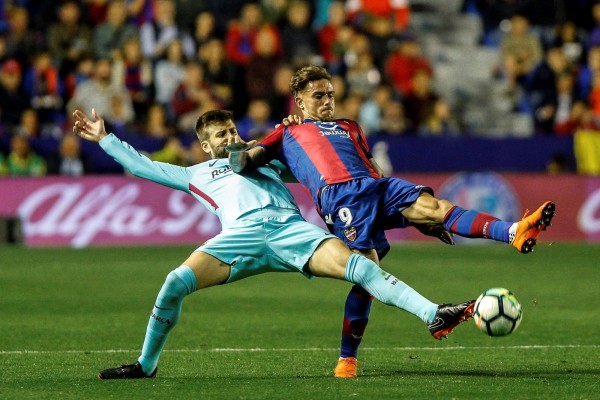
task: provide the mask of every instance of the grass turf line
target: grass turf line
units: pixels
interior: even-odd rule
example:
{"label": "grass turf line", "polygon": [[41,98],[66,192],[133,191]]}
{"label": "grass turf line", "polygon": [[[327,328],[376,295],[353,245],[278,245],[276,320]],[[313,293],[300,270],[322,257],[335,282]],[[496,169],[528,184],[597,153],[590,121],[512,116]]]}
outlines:
{"label": "grass turf line", "polygon": [[[298,274],[269,274],[197,293],[185,299],[182,318],[168,342],[159,365],[159,380],[105,382],[96,380],[97,370],[134,361],[140,348],[151,306],[165,276],[193,251],[194,247],[154,247],[71,249],[0,247],[0,303],[2,314],[0,329],[0,398],[131,398],[284,399],[405,398],[543,398],[598,399],[599,364],[597,326],[591,322],[599,320],[597,273],[600,246],[569,244],[542,245],[531,255],[519,255],[507,246],[448,246],[435,244],[395,246],[381,265],[435,302],[455,302],[473,298],[490,286],[510,287],[524,306],[524,319],[518,331],[506,338],[488,338],[477,330],[472,322],[459,327],[447,341],[433,341],[422,322],[412,315],[375,303],[361,352],[358,380],[335,380],[330,376],[337,356],[343,304],[350,284],[326,279],[307,280]],[[259,348],[265,351],[213,351],[217,349],[246,349]]]}

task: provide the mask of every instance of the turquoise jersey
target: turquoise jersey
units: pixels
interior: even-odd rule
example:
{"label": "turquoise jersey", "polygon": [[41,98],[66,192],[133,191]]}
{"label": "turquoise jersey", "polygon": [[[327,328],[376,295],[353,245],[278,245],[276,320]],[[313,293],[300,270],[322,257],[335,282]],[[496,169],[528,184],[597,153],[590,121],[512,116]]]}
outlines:
{"label": "turquoise jersey", "polygon": [[232,172],[228,159],[214,159],[188,167],[183,167],[151,160],[111,133],[99,142],[101,147],[120,164],[134,175],[179,190],[188,192],[219,218],[223,229],[239,224],[244,217],[255,217],[261,214],[271,216],[300,214],[297,204],[280,176],[281,170],[277,165],[266,165],[242,175]]}

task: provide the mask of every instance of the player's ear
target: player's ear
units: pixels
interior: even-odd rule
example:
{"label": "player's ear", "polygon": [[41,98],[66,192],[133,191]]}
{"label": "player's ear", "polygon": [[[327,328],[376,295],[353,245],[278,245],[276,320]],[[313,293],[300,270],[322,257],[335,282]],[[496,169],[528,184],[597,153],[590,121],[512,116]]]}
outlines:
{"label": "player's ear", "polygon": [[207,141],[201,141],[200,144],[202,149],[205,153],[210,154],[211,150],[209,145]]}
{"label": "player's ear", "polygon": [[298,96],[294,98],[295,102],[295,103],[299,108],[303,110],[304,109],[303,104],[303,100]]}

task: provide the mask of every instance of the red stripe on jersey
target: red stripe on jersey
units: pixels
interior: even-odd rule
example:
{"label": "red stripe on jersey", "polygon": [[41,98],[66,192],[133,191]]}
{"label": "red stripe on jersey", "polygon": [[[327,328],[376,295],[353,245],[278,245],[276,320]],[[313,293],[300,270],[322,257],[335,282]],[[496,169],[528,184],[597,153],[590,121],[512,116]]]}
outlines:
{"label": "red stripe on jersey", "polygon": [[189,185],[189,189],[194,193],[201,197],[211,205],[215,210],[219,208],[219,207],[213,199],[205,193],[200,190],[190,183]]}
{"label": "red stripe on jersey", "polygon": [[364,134],[361,127],[356,121],[348,120],[337,120],[338,123],[345,128],[356,141],[359,146],[358,153],[362,160],[369,170],[372,177],[376,178],[380,177],[377,171],[373,167],[366,154],[369,152],[369,147]]}
{"label": "red stripe on jersey", "polygon": [[[337,153],[335,148],[326,137],[320,135],[311,135],[304,133],[294,134],[294,129],[289,129],[290,133],[309,157],[315,167],[324,178],[327,184],[344,182],[352,180],[353,178],[349,171],[345,167],[344,163]],[[315,125],[311,124],[304,124],[299,126],[302,129],[313,129],[319,132],[319,128]],[[332,165],[338,169],[333,180],[330,173]]]}

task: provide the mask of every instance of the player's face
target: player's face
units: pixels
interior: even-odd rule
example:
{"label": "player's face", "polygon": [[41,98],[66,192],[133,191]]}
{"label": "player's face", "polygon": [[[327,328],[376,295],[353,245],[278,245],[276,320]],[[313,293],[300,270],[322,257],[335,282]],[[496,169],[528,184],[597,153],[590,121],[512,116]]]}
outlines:
{"label": "player's face", "polygon": [[214,123],[204,127],[208,134],[208,140],[202,141],[201,144],[202,148],[205,152],[210,154],[212,159],[223,158],[228,158],[228,153],[225,149],[229,142],[242,142],[238,134],[237,129],[233,121],[230,120],[222,123]]}
{"label": "player's face", "polygon": [[335,107],[334,92],[333,87],[330,81],[325,79],[315,81],[309,82],[305,89],[297,95],[296,102],[302,111],[304,119],[305,118],[322,121],[333,121],[334,117]]}

